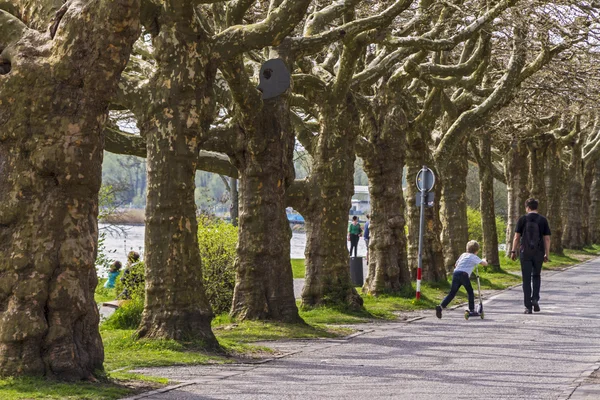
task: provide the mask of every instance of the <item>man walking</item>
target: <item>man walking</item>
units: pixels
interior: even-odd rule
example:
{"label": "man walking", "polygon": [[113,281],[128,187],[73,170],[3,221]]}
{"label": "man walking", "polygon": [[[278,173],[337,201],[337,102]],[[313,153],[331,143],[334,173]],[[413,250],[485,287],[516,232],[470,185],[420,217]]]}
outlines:
{"label": "man walking", "polygon": [[531,198],[525,201],[525,205],[527,214],[519,218],[516,228],[512,246],[511,257],[512,261],[516,259],[516,249],[520,248],[519,255],[521,266],[524,296],[525,314],[532,314],[532,309],[536,312],[540,312],[539,302],[540,296],[541,276],[542,264],[549,261],[550,239],[551,234],[548,222],[546,218],[538,213],[538,200]]}

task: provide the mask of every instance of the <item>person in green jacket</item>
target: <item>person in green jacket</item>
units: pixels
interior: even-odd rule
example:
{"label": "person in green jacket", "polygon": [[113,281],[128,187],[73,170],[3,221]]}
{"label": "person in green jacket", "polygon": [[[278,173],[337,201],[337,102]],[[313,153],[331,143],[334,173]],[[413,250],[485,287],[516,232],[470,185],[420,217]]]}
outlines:
{"label": "person in green jacket", "polygon": [[352,219],[352,223],[349,224],[348,231],[348,235],[347,240],[349,240],[351,244],[349,255],[352,256],[352,251],[354,248],[354,257],[357,257],[357,247],[360,237],[362,233],[362,229],[358,221],[358,217],[353,215]]}

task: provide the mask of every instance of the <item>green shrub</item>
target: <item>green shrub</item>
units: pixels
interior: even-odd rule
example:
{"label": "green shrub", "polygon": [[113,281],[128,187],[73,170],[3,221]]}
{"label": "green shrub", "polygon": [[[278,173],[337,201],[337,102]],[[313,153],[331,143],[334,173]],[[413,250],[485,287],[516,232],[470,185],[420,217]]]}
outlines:
{"label": "green shrub", "polygon": [[[481,211],[468,207],[467,212],[468,226],[469,240],[475,240],[482,244],[483,238],[482,234],[481,217]],[[502,218],[496,215],[496,229],[498,237],[498,243],[504,243],[506,236],[506,224]]]}
{"label": "green shrub", "polygon": [[[145,289],[145,266],[143,261],[139,261],[125,268],[122,273],[117,279],[114,290],[118,294],[119,298],[124,299],[123,292],[126,287],[129,300],[121,305],[103,324],[103,327],[107,329],[137,329],[141,321],[141,318],[144,307]],[[126,269],[129,269],[129,273],[125,274]]]}
{"label": "green shrub", "polygon": [[215,314],[218,314],[230,311],[235,283],[235,275],[234,262],[236,254],[236,247],[238,239],[238,233],[237,228],[230,224],[218,219],[213,219],[204,215],[199,218],[198,237],[200,252],[202,258],[204,286],[207,297]]}

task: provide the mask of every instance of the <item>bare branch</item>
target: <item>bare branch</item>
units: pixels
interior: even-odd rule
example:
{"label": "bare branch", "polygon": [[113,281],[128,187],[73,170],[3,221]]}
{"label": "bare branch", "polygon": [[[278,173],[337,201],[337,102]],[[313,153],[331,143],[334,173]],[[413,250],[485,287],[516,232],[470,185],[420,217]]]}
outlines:
{"label": "bare branch", "polygon": [[282,4],[259,23],[247,25],[235,25],[221,32],[214,37],[214,47],[213,58],[229,59],[248,50],[262,48],[266,46],[277,46],[291,32],[304,16],[311,0],[285,0]]}
{"label": "bare branch", "polygon": [[505,0],[500,2],[482,16],[478,18],[460,32],[447,39],[439,39],[435,40],[420,36],[418,37],[407,37],[393,38],[389,39],[388,43],[397,46],[414,46],[424,50],[437,51],[446,51],[451,50],[460,43],[475,35],[486,25],[508,8],[515,4],[519,0]]}
{"label": "bare branch", "polygon": [[412,4],[413,0],[397,0],[393,5],[389,7],[381,13],[377,15],[357,20],[347,23],[323,33],[312,36],[300,38],[291,38],[284,40],[285,44],[289,44],[293,52],[298,55],[316,53],[329,44],[340,39],[353,38],[357,35],[365,31],[386,26],[390,24],[394,18],[407,9]]}

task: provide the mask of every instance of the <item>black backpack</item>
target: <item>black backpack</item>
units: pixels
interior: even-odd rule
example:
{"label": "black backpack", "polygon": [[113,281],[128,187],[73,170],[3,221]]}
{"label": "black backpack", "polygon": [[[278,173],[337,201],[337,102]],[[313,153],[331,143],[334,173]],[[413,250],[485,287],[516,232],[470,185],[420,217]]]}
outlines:
{"label": "black backpack", "polygon": [[539,225],[535,219],[526,216],[526,219],[521,242],[521,250],[523,255],[527,258],[532,258],[537,255],[538,255],[540,247],[541,240],[540,229]]}

